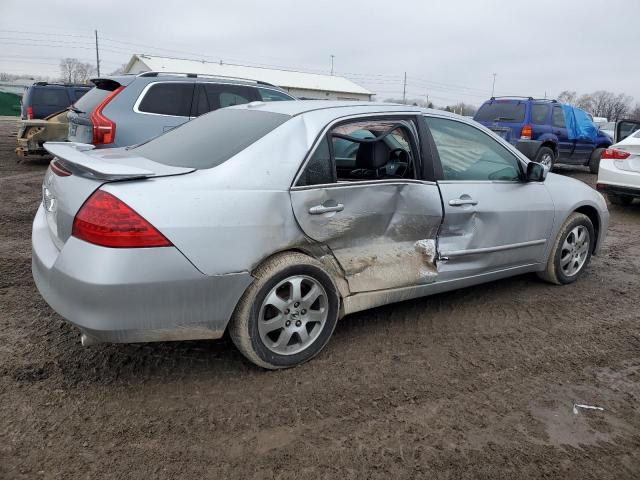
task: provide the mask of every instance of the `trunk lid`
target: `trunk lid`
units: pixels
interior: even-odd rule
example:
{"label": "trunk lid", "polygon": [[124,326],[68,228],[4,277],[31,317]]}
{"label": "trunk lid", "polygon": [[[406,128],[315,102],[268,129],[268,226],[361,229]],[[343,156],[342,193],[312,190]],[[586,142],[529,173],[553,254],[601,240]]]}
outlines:
{"label": "trunk lid", "polygon": [[[150,178],[186,174],[192,172],[194,168],[168,166],[134,154],[124,149],[95,150],[93,145],[68,142],[46,142],[43,147],[55,157],[52,161],[54,168],[50,166],[46,172],[42,188],[42,201],[51,237],[60,250],[71,234],[74,219],[77,212],[89,196],[103,184],[116,181],[139,181]],[[59,165],[72,174],[60,175],[55,173],[55,165]]]}

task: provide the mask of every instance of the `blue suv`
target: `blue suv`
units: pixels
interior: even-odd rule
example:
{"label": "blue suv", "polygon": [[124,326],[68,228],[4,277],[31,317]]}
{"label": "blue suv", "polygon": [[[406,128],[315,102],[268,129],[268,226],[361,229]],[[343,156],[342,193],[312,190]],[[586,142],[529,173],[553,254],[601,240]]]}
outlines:
{"label": "blue suv", "polygon": [[597,173],[602,152],[613,143],[611,137],[598,130],[595,140],[578,138],[570,140],[562,104],[554,100],[535,99],[530,97],[493,97],[482,105],[475,115],[474,120],[482,124],[507,140],[532,160],[543,164],[552,169],[555,163],[589,166],[591,173]]}

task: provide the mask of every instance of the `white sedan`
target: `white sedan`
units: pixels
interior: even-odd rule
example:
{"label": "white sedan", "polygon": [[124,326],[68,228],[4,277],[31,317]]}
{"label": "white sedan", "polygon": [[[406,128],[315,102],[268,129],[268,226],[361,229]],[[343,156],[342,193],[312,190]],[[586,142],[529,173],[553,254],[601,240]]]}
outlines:
{"label": "white sedan", "polygon": [[616,127],[616,136],[623,137],[625,133],[633,132],[625,138],[604,151],[601,157],[600,166],[596,188],[607,195],[610,202],[616,205],[630,205],[634,198],[640,198],[640,129],[640,122],[622,121]]}

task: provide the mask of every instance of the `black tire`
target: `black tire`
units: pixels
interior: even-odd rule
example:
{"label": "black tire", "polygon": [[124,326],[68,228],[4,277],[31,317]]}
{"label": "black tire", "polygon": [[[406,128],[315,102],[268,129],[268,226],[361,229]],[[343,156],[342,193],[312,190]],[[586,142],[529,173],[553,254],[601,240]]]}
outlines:
{"label": "black tire", "polygon": [[[292,252],[277,255],[269,259],[254,271],[255,281],[251,284],[241,298],[235,310],[228,329],[231,339],[242,354],[254,364],[267,369],[281,369],[297,366],[309,360],[318,354],[327,343],[333,332],[338,318],[340,300],[338,290],[333,280],[319,261],[300,253]],[[267,346],[261,337],[258,323],[260,319],[262,304],[269,293],[280,283],[294,276],[304,276],[316,281],[324,288],[327,298],[327,316],[316,338],[301,351],[291,354],[278,354]]]}
{"label": "black tire", "polygon": [[[545,270],[541,272],[538,272],[538,276],[545,281],[559,285],[573,283],[578,279],[587,267],[590,261],[596,239],[594,226],[589,218],[585,215],[580,213],[574,212],[566,219],[557,236],[553,245]],[[566,275],[561,266],[561,261],[563,249],[562,246],[569,235],[575,228],[583,225],[587,229],[589,236],[589,242],[586,257],[583,264],[575,274],[571,275]]]}
{"label": "black tire", "polygon": [[550,171],[553,169],[556,159],[554,151],[548,147],[541,147],[537,153],[534,161],[542,164],[548,166]]}
{"label": "black tire", "polygon": [[592,153],[588,165],[589,169],[591,173],[597,174],[599,170],[599,165],[602,154],[606,148],[596,148]]}
{"label": "black tire", "polygon": [[633,197],[628,195],[620,195],[609,193],[607,195],[608,200],[612,203],[612,204],[620,206],[626,206],[630,205],[633,201]]}

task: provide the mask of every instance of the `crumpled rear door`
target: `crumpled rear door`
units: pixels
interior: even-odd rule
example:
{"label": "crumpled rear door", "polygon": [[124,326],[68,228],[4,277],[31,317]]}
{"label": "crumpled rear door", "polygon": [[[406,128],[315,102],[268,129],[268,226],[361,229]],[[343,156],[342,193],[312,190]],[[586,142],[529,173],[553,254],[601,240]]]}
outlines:
{"label": "crumpled rear door", "polygon": [[435,282],[437,275],[434,259],[436,254],[435,241],[442,217],[442,206],[438,188],[435,183],[416,180],[387,180],[373,182],[339,183],[332,185],[300,187],[291,190],[292,205],[297,220],[306,235],[330,248],[343,270],[352,293],[387,289]]}

